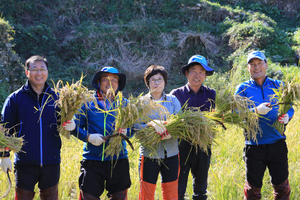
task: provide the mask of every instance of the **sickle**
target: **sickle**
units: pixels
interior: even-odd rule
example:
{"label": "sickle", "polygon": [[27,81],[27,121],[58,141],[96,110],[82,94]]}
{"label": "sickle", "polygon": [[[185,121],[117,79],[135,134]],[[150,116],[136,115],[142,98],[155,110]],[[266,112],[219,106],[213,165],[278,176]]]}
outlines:
{"label": "sickle", "polygon": [[7,173],[6,171],[7,175],[7,177],[9,184],[7,191],[0,197],[0,199],[6,197],[9,193],[11,189],[12,185],[12,184],[9,173],[9,169],[7,169]]}
{"label": "sickle", "polygon": [[278,103],[271,105],[271,104],[267,106],[271,108],[278,105],[282,104],[286,105],[291,104],[293,103],[278,102],[280,103]]}
{"label": "sickle", "polygon": [[129,137],[127,137],[124,135],[120,133],[116,133],[116,134],[105,136],[102,138],[105,140],[107,140],[114,137],[121,136],[130,146],[133,151],[134,149],[134,148],[131,142],[128,138]]}

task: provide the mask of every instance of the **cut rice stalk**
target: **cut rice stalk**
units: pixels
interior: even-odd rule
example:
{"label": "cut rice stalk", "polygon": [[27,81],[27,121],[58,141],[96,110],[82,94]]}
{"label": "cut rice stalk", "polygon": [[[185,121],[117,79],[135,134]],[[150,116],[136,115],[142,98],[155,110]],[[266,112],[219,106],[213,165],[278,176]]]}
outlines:
{"label": "cut rice stalk", "polygon": [[[167,131],[169,132],[172,137],[182,140],[182,139],[187,141],[197,149],[199,148],[206,152],[213,142],[216,134],[215,123],[206,119],[202,113],[199,108],[190,108],[188,109],[184,109],[177,114],[170,115],[167,120],[166,127]],[[135,136],[139,143],[150,151],[150,155],[155,155],[158,147],[161,141],[161,136],[151,127],[147,127],[139,130]]]}
{"label": "cut rice stalk", "polygon": [[[151,120],[149,116],[155,113],[166,112],[166,108],[158,104],[153,101],[147,101],[143,100],[141,93],[138,97],[134,97],[131,95],[128,99],[128,101],[124,101],[122,92],[119,92],[115,98],[115,109],[112,111],[115,111],[115,117],[116,119],[114,124],[115,126],[115,130],[113,134],[119,134],[118,131],[121,127],[123,129],[132,127],[134,124],[145,123]],[[106,156],[111,156],[116,155],[118,156],[120,152],[123,148],[122,143],[122,137],[114,137],[109,140],[109,144],[105,150]]]}
{"label": "cut rice stalk", "polygon": [[[287,113],[288,111],[292,106],[292,105],[296,105],[296,99],[299,98],[300,92],[300,87],[299,78],[295,77],[292,81],[288,82],[285,84],[281,84],[279,88],[278,89],[274,89],[274,94],[271,100],[271,102],[275,102],[279,105],[278,116],[280,116]],[[276,128],[281,134],[284,134],[285,126],[285,124],[281,123],[277,120],[276,121],[272,126]]]}
{"label": "cut rice stalk", "polygon": [[60,134],[68,139],[70,138],[70,132],[65,130],[62,125],[64,125],[62,123],[72,119],[74,115],[75,114],[80,113],[79,111],[82,106],[85,105],[88,107],[88,102],[93,102],[97,106],[96,100],[94,95],[94,91],[89,91],[88,88],[84,87],[82,84],[83,76],[81,76],[80,80],[75,83],[73,83],[70,85],[67,81],[65,85],[63,85],[63,81],[59,80],[54,88],[54,91],[59,94],[59,98],[55,103],[60,109],[59,116],[60,114],[60,125],[58,128],[58,130]]}
{"label": "cut rice stalk", "polygon": [[8,148],[13,151],[15,152],[19,152],[21,150],[23,143],[24,142],[22,137],[15,137],[16,134],[11,135],[13,136],[8,136],[4,133],[8,133],[9,131],[8,129],[1,127],[2,125],[0,124],[0,149],[3,149]]}
{"label": "cut rice stalk", "polygon": [[233,88],[228,84],[224,90],[220,90],[217,95],[214,103],[216,108],[210,112],[204,112],[204,116],[224,126],[228,124],[237,126],[243,129],[248,133],[248,137],[257,142],[256,135],[260,133],[259,122],[259,116],[249,109],[255,107],[254,102],[245,97],[242,97],[238,95],[233,95]]}

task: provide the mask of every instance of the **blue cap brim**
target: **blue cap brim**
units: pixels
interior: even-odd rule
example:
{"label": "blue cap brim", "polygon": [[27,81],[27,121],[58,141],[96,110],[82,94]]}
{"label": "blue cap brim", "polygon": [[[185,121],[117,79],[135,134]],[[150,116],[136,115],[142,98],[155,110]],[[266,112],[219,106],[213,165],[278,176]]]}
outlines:
{"label": "blue cap brim", "polygon": [[113,73],[105,71],[98,71],[94,76],[92,82],[92,86],[96,89],[100,89],[98,85],[97,80],[104,74],[110,73],[111,74],[117,75],[119,78],[118,90],[121,91],[125,88],[126,82],[126,75],[122,73]]}
{"label": "blue cap brim", "polygon": [[182,74],[185,75],[185,73],[190,67],[195,65],[198,64],[202,66],[206,71],[206,75],[209,76],[213,75],[214,71],[213,69],[204,64],[197,62],[192,62],[182,67],[181,70]]}

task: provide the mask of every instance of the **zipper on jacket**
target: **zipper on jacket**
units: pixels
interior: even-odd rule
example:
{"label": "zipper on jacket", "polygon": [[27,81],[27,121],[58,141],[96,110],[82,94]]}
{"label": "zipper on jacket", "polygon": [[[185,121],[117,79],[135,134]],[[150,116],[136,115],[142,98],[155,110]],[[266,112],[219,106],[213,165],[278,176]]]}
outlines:
{"label": "zipper on jacket", "polygon": [[263,90],[262,86],[260,86],[262,94],[263,100],[265,99]]}
{"label": "zipper on jacket", "polygon": [[[37,95],[37,99],[39,108],[40,119],[39,120],[40,124],[39,122],[40,126],[40,159],[41,159],[40,164],[41,168],[43,165],[43,146],[42,148],[43,144],[42,146],[43,133],[42,122],[42,118],[41,107],[39,101],[39,95]],[[49,89],[47,88],[44,92],[41,104],[43,107],[46,91]]]}
{"label": "zipper on jacket", "polygon": [[[104,113],[104,136],[106,136],[106,121],[108,114],[109,113]],[[102,161],[104,161],[104,155],[105,147],[105,143],[103,143],[103,149],[102,153],[103,151],[102,156]]]}
{"label": "zipper on jacket", "polygon": [[37,93],[37,100],[39,112],[39,117],[40,115],[39,119],[40,137],[40,165],[42,168],[43,164],[42,145],[42,122],[41,111],[41,107],[39,101],[39,96]]}

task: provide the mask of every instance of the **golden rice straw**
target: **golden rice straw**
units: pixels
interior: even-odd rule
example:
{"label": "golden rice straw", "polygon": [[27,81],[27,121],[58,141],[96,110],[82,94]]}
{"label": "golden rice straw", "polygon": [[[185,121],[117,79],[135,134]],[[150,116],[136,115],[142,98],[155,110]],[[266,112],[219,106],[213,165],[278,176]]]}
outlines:
{"label": "golden rice straw", "polygon": [[[199,108],[188,108],[190,109],[185,109],[177,114],[170,115],[167,119],[166,128],[172,137],[182,140],[181,139],[188,141],[192,145],[196,147],[196,151],[199,147],[206,152],[211,145],[213,143],[216,131],[215,126],[213,121],[207,120],[202,113]],[[151,154],[155,154],[156,149],[161,141],[161,136],[151,127],[147,127],[139,130],[135,135],[135,137],[141,145],[147,148],[151,153]]]}
{"label": "golden rice straw", "polygon": [[[299,98],[300,92],[299,78],[294,78],[292,81],[288,82],[285,84],[281,84],[279,88],[278,89],[274,89],[274,94],[271,100],[271,102],[277,102],[278,106],[279,104],[278,116],[280,116],[283,114],[287,113],[291,106],[295,104],[296,97],[297,98]],[[277,119],[276,121],[272,126],[276,128],[281,134],[284,134],[285,126],[282,122],[281,124]]]}
{"label": "golden rice straw", "polygon": [[65,85],[63,85],[63,81],[59,80],[54,88],[54,91],[59,94],[59,98],[55,103],[60,109],[59,116],[60,114],[60,120],[61,124],[58,128],[59,133],[68,139],[70,138],[70,132],[65,130],[62,126],[63,125],[62,123],[72,119],[74,115],[75,114],[79,113],[80,108],[84,105],[88,107],[88,103],[92,101],[94,102],[95,106],[97,106],[96,99],[94,95],[94,91],[91,91],[87,88],[82,85],[83,76],[81,76],[80,80],[75,83],[69,84],[67,81]]}
{"label": "golden rice straw", "polygon": [[21,137],[9,136],[5,135],[9,130],[5,128],[4,129],[0,123],[0,146],[1,150],[3,148],[5,149],[7,147],[11,150],[15,152],[19,152],[21,150],[23,143],[23,138]]}
{"label": "golden rice straw", "polygon": [[244,129],[248,133],[248,137],[257,142],[256,135],[260,133],[259,122],[259,116],[249,109],[255,106],[254,102],[245,97],[242,97],[238,95],[233,95],[232,88],[228,85],[224,87],[225,89],[218,91],[215,102],[211,102],[215,104],[215,109],[210,112],[204,112],[204,116],[218,123],[224,127],[227,127],[224,125],[229,124],[234,125]]}
{"label": "golden rice straw", "polygon": [[[113,135],[117,133],[120,128],[126,129],[124,128],[129,128],[136,124],[144,122],[144,123],[150,121],[149,116],[157,112],[162,112],[162,111],[166,112],[166,110],[162,105],[157,104],[153,101],[144,101],[141,94],[137,97],[130,96],[127,101],[123,101],[123,95],[120,91],[115,98],[115,109],[112,111],[115,111],[115,130]],[[109,140],[109,144],[105,150],[106,156],[111,156],[116,155],[118,156],[122,148],[122,137],[114,137]]]}

